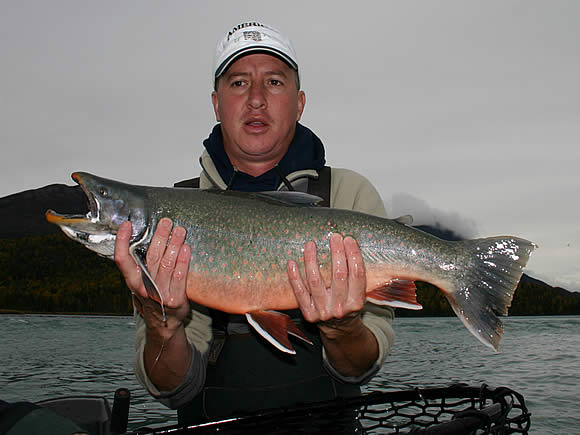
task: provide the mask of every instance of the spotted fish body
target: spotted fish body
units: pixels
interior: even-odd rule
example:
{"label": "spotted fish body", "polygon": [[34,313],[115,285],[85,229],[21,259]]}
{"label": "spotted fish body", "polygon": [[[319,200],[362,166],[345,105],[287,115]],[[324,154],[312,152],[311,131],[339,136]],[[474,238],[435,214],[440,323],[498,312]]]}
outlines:
{"label": "spotted fish body", "polygon": [[[506,315],[524,267],[535,245],[527,240],[509,236],[452,242],[442,240],[396,221],[356,212],[312,206],[313,196],[288,192],[254,194],[195,189],[161,188],[129,185],[83,173],[76,173],[72,176],[83,188],[89,199],[91,211],[85,216],[64,216],[48,211],[46,219],[59,225],[67,235],[102,255],[113,258],[115,233],[122,220],[132,220],[133,232],[130,251],[145,272],[144,280],[155,298],[159,299],[154,282],[148,274],[144,263],[145,253],[156,225],[162,217],[168,217],[187,230],[186,241],[192,249],[187,288],[188,297],[197,303],[229,313],[246,314],[252,325],[254,320],[270,310],[285,310],[299,307],[286,275],[287,260],[294,259],[303,266],[303,245],[310,240],[316,242],[322,278],[330,283],[330,262],[329,239],[331,233],[350,235],[358,241],[365,264],[367,280],[367,299],[374,303],[412,309],[422,308],[416,301],[413,282],[417,280],[429,282],[442,290],[455,312],[469,330],[484,344],[497,349],[503,326],[495,314]],[[280,349],[288,352],[288,342]],[[291,326],[291,334],[300,335]]]}
{"label": "spotted fish body", "polygon": [[[312,239],[317,245],[322,275],[326,282],[330,282],[330,263],[329,240],[330,234],[336,232],[345,235],[351,235],[359,241],[369,277],[368,291],[382,286],[392,278],[376,267],[380,258],[404,256],[405,250],[401,243],[392,250],[383,250],[391,236],[384,226],[385,220],[360,213],[317,207],[300,207],[263,195],[201,190],[196,192],[175,192],[195,197],[196,209],[184,218],[177,212],[169,214],[177,225],[182,225],[188,229],[187,242],[192,248],[188,293],[191,298],[203,299],[205,305],[232,313],[244,313],[262,309],[291,309],[298,307],[286,274],[286,262],[293,258],[303,265],[303,249],[306,242]],[[393,223],[393,229],[406,229],[401,224]],[[193,216],[198,225],[192,225],[187,221]]]}

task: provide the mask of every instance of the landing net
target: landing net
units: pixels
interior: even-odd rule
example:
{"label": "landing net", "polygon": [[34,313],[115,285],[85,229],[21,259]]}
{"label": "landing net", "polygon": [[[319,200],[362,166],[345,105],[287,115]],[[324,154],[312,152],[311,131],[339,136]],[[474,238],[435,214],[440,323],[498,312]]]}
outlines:
{"label": "landing net", "polygon": [[522,395],[506,387],[490,388],[485,385],[475,387],[458,384],[449,387],[416,389],[390,392],[376,392],[356,397],[301,405],[290,408],[260,411],[254,414],[215,421],[193,426],[175,426],[153,429],[138,430],[132,434],[225,434],[260,433],[292,434],[301,433],[396,434],[527,434],[530,426],[530,414],[527,409]]}

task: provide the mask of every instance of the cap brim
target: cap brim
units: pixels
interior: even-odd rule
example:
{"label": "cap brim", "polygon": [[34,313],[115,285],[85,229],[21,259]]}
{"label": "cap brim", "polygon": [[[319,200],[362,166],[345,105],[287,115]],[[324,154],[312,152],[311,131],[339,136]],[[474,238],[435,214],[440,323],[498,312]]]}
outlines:
{"label": "cap brim", "polygon": [[294,70],[298,71],[298,66],[294,60],[281,51],[271,47],[265,46],[253,46],[251,47],[246,47],[236,51],[226,58],[219,66],[216,70],[215,75],[216,79],[222,75],[227,69],[231,64],[241,57],[248,54],[258,52],[263,52],[271,54],[279,58],[289,65]]}

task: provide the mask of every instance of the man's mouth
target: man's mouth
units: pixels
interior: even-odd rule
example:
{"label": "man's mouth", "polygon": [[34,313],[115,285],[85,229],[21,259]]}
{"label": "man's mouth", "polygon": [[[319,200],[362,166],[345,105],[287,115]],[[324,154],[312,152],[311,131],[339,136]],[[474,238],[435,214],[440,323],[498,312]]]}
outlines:
{"label": "man's mouth", "polygon": [[259,119],[252,119],[247,121],[246,120],[245,125],[247,130],[253,133],[260,133],[264,131],[268,128],[268,124],[265,120]]}

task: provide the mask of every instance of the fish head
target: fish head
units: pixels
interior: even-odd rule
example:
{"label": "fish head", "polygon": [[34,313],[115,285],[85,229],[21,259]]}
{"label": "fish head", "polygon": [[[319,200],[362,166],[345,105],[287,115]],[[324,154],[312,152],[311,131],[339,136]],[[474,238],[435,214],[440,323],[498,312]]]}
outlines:
{"label": "fish head", "polygon": [[49,209],[45,215],[48,222],[58,225],[67,236],[102,256],[112,259],[114,254],[114,248],[117,231],[120,225],[129,219],[132,223],[132,241],[140,238],[146,232],[148,219],[146,215],[145,198],[142,192],[135,186],[103,178],[83,172],[76,172],[72,174],[72,179],[80,185],[87,197],[89,212],[85,215],[73,215],[59,214]]}

